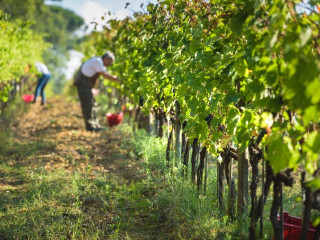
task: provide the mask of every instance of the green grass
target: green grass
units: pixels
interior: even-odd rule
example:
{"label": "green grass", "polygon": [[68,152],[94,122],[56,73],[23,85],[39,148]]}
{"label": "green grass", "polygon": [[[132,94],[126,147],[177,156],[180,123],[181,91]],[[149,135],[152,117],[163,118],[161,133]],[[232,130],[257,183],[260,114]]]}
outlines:
{"label": "green grass", "polygon": [[[141,179],[136,182],[129,182],[114,175],[98,171],[93,165],[88,165],[85,172],[76,169],[55,168],[48,170],[45,166],[46,160],[41,158],[41,154],[46,154],[54,151],[55,143],[44,141],[39,142],[31,140],[23,143],[18,143],[10,131],[2,131],[0,137],[0,239],[151,239],[157,231],[158,218],[150,197],[158,190],[146,179]],[[86,150],[79,145],[79,151],[86,155]],[[128,149],[131,154],[135,154],[133,149]]]}
{"label": "green grass", "polygon": [[18,102],[12,105],[2,114],[1,119],[4,126],[0,132],[0,239],[108,239],[116,232],[117,226],[113,218],[117,191],[121,191],[122,185],[115,176],[109,175],[107,179],[105,174],[95,170],[89,165],[85,172],[75,169],[70,170],[63,168],[48,171],[45,167],[45,160],[41,159],[41,154],[54,151],[55,143],[46,141],[17,141],[10,129],[15,121],[14,117],[17,113],[22,114],[28,107]]}
{"label": "green grass", "polygon": [[[147,134],[143,131],[133,132],[129,126],[125,124],[118,128],[122,138],[122,148],[126,149],[129,155],[139,156],[144,158],[141,178],[129,181],[116,176],[97,171],[92,165],[88,165],[85,172],[75,169],[70,170],[62,168],[51,171],[46,170],[37,156],[54,149],[55,143],[30,141],[24,144],[14,142],[10,132],[4,131],[0,135],[0,239],[156,239],[181,239],[248,239],[248,218],[232,222],[226,215],[220,216],[217,206],[216,187],[216,169],[211,161],[208,179],[208,185],[206,195],[200,194],[192,183],[182,177],[180,168],[170,172],[166,167],[165,153],[166,141]],[[293,189],[285,188],[284,209],[297,217],[301,212],[301,203],[296,201],[300,190],[297,183]],[[272,228],[268,218],[272,201],[272,188],[265,207],[264,223],[265,233],[264,239],[272,239]],[[85,154],[85,149],[79,146],[79,151]],[[25,161],[20,161],[22,155]]]}
{"label": "green grass", "polygon": [[[126,141],[126,145],[134,146],[138,154],[144,158],[144,168],[147,174],[149,185],[154,187],[156,190],[150,197],[151,204],[154,208],[154,215],[166,222],[166,226],[170,226],[171,238],[174,239],[248,239],[249,218],[245,217],[239,221],[231,221],[225,213],[220,217],[217,205],[217,193],[216,170],[215,164],[212,158],[210,164],[208,178],[207,190],[206,195],[199,194],[194,185],[188,180],[184,179],[181,175],[181,169],[177,169],[173,172],[167,170],[166,166],[165,153],[166,141],[149,135],[140,130],[132,134],[132,137]],[[295,216],[300,216],[302,203],[297,200],[300,195],[300,190],[299,183],[295,183],[293,188],[284,187],[284,199],[283,204],[284,210]],[[272,186],[264,210],[264,239],[272,239],[273,232],[269,216],[272,203]],[[225,190],[224,194],[225,202],[227,201],[227,185],[225,185]],[[124,128],[126,132],[131,132],[126,128]],[[261,187],[261,181],[258,186]],[[259,229],[257,227],[257,236]],[[248,211],[250,210],[250,205]]]}
{"label": "green grass", "polygon": [[[115,180],[111,178],[107,179],[100,172],[91,172],[85,173],[75,172],[71,173],[61,170],[53,172],[49,172],[42,168],[36,170],[23,167],[0,165],[2,179],[7,179],[6,183],[7,187],[1,191],[0,204],[0,239],[101,239],[102,236],[106,236],[111,232],[112,200],[112,192],[116,184]],[[18,184],[12,184],[14,181],[8,181],[14,177],[15,181],[20,180]]]}

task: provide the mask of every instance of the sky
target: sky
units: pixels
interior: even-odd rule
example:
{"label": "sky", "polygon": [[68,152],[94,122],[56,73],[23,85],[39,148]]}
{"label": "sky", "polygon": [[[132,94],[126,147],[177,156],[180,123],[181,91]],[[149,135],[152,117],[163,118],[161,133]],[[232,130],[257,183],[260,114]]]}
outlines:
{"label": "sky", "polygon": [[[77,14],[84,18],[85,24],[89,27],[85,33],[91,32],[94,28],[95,24],[90,23],[93,22],[97,22],[98,24],[96,30],[102,30],[102,26],[105,25],[108,20],[112,18],[122,19],[128,16],[132,18],[134,11],[143,11],[140,6],[143,2],[143,8],[146,9],[146,6],[150,3],[157,3],[157,0],[71,0],[53,1],[47,0],[45,4],[50,4],[57,5],[71,10]],[[67,63],[65,71],[66,77],[68,79],[72,79],[74,72],[78,69],[81,64],[82,53],[78,52],[74,50],[69,51],[70,59]],[[126,3],[130,3],[126,9],[125,10]],[[84,32],[80,30],[79,34],[83,34]],[[108,11],[112,14],[109,16]],[[104,20],[100,19],[104,16]]]}
{"label": "sky", "polygon": [[[92,22],[96,22],[100,25],[97,25],[97,30],[101,30],[103,25],[111,18],[123,19],[128,16],[132,16],[134,11],[142,11],[140,6],[143,2],[145,10],[148,3],[157,3],[157,0],[63,0],[60,2],[47,0],[46,3],[60,6],[69,9],[73,11],[84,18],[86,24],[89,25],[89,29],[91,30],[94,28],[94,24],[89,24]],[[125,8],[126,3],[130,3],[126,10]],[[110,11],[111,16],[107,15]],[[100,19],[104,16],[104,20]]]}

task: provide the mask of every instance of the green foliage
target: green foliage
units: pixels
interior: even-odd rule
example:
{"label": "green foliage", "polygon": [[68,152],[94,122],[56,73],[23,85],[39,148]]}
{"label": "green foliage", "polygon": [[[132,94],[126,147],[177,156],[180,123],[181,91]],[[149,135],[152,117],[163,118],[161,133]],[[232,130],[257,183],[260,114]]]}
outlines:
{"label": "green foliage", "polygon": [[[160,225],[165,220],[165,226],[170,226],[170,229],[163,230],[170,235],[166,239],[176,238],[181,239],[248,239],[248,232],[249,220],[245,215],[240,221],[231,221],[227,215],[220,216],[218,208],[218,200],[216,196],[217,188],[217,173],[216,168],[212,163],[212,159],[209,160],[208,185],[207,191],[205,195],[200,194],[194,185],[186,180],[180,171],[176,172],[168,170],[165,166],[165,144],[162,139],[157,139],[143,131],[133,132],[131,128],[125,124],[120,127],[121,132],[129,135],[129,137],[123,139],[125,148],[136,149],[138,154],[145,160],[145,166],[143,169],[147,176],[147,181],[133,183],[124,195],[124,206],[130,205],[135,211],[147,213],[148,217],[148,223]],[[300,216],[302,204],[296,200],[300,194],[300,186],[296,185],[291,189],[284,188],[284,199],[283,204],[284,210],[289,212],[296,216]],[[271,239],[273,234],[272,226],[269,220],[269,214],[272,204],[272,195],[266,199],[266,205],[264,211],[264,239]],[[227,185],[224,191],[224,196],[227,196],[228,189]],[[318,215],[314,214],[314,221],[317,221]],[[119,216],[127,214],[124,210]],[[118,208],[123,209],[121,202]],[[262,191],[259,187],[257,191]]]}
{"label": "green foliage", "polygon": [[[296,169],[301,163],[311,175],[320,163],[316,158],[320,152],[315,146],[313,138],[319,134],[320,113],[320,67],[318,43],[320,14],[314,11],[307,15],[296,11],[294,3],[282,0],[272,1],[207,1],[161,1],[157,4],[149,4],[147,13],[136,14],[134,19],[112,20],[103,32],[91,34],[84,45],[86,55],[101,54],[106,46],[116,53],[116,62],[112,69],[122,80],[119,90],[137,104],[141,96],[145,101],[144,107],[147,111],[155,107],[160,107],[168,112],[176,100],[180,102],[182,114],[180,120],[187,120],[187,135],[192,138],[197,137],[208,146],[212,154],[217,154],[218,147],[223,136],[216,127],[209,129],[204,119],[211,113],[219,124],[226,125],[226,134],[230,135],[234,144],[244,150],[264,127],[269,132],[260,144],[269,149],[266,155],[274,171],[278,172],[288,167]],[[262,113],[273,118],[267,125]],[[311,7],[315,7],[315,2],[310,2]],[[306,145],[306,139],[312,146]]]}
{"label": "green foliage", "polygon": [[53,44],[57,47],[61,47],[65,48],[67,45],[69,40],[71,39],[69,35],[73,33],[77,29],[84,23],[83,19],[70,10],[66,9],[56,6],[52,5],[52,6],[44,4],[44,0],[0,0],[0,9],[9,14],[10,14],[13,19],[19,19],[25,21],[30,21],[36,23],[31,26],[33,30],[38,33],[45,34],[45,40]]}
{"label": "green foliage", "polygon": [[[27,52],[24,59],[30,63],[34,63],[34,61],[42,61],[41,54],[44,60],[52,74],[52,78],[50,86],[53,84],[53,90],[55,94],[61,93],[63,86],[65,85],[66,79],[63,73],[65,69],[65,65],[67,61],[68,55],[67,50],[73,48],[74,43],[77,41],[77,36],[74,35],[74,31],[84,24],[84,20],[79,16],[70,10],[62,8],[58,6],[50,5],[46,5],[43,0],[0,0],[0,9],[6,13],[11,15],[11,20],[18,20],[29,26],[33,31],[29,35],[35,39],[30,39],[30,46],[24,46],[35,52]],[[36,34],[41,34],[45,41],[51,44],[51,48],[43,52],[40,43],[33,45],[36,41]],[[24,39],[21,39],[21,34],[16,33],[12,33],[11,37],[19,40],[18,44],[24,44]],[[15,71],[15,68],[22,68],[25,66],[20,64],[14,63],[10,63],[10,72]],[[20,54],[17,52],[12,53],[12,57],[17,59],[18,63],[20,58],[15,56]],[[11,42],[10,49],[16,49]],[[40,57],[33,58],[36,53]]]}
{"label": "green foliage", "polygon": [[[114,181],[110,179],[107,181],[104,175],[96,173],[96,180],[91,180],[87,173],[75,172],[71,174],[65,171],[60,170],[53,173],[40,168],[35,171],[28,170],[23,167],[19,168],[1,164],[1,175],[6,179],[13,178],[23,183],[27,183],[24,187],[24,191],[18,191],[14,188],[8,188],[0,198],[0,216],[2,220],[0,224],[0,237],[4,239],[64,239],[70,237],[77,239],[99,239],[104,238],[110,234],[110,225],[106,216],[110,215],[110,200],[111,194],[114,190]],[[98,208],[95,213],[94,208],[90,207],[90,203],[96,204]]]}
{"label": "green foliage", "polygon": [[1,50],[0,53],[0,86],[4,88],[0,90],[0,101],[7,102],[7,94],[10,89],[10,85],[4,85],[8,82],[14,79],[18,80],[20,76],[26,75],[26,68],[29,64],[42,58],[42,52],[49,46],[43,40],[41,36],[34,33],[30,28],[30,22],[14,21],[9,21],[10,19],[9,15],[0,11],[0,36],[1,34],[0,45]]}

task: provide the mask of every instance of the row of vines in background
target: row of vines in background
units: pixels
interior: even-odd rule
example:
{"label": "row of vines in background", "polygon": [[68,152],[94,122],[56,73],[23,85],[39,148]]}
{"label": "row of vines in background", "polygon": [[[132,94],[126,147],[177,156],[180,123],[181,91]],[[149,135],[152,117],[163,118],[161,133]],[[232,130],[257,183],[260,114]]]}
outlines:
{"label": "row of vines in background", "polygon": [[29,84],[30,75],[24,75],[17,79],[18,80],[13,80],[2,85],[0,89],[1,97],[2,95],[2,100],[0,100],[0,120],[1,122],[2,115],[7,107],[16,99],[17,95],[22,96],[23,92],[27,87]]}
{"label": "row of vines in background", "polygon": [[[164,123],[172,122],[174,127],[168,134],[168,166],[175,167],[183,165],[183,169],[192,168],[190,179],[197,184],[199,191],[203,189],[207,155],[209,153],[217,158],[218,174],[218,196],[220,209],[224,212],[223,189],[223,176],[226,176],[229,191],[228,214],[231,220],[247,214],[250,218],[249,239],[257,239],[258,220],[262,218],[264,205],[273,188],[273,199],[270,216],[276,239],[282,239],[282,217],[278,220],[277,215],[282,212],[282,191],[283,187],[301,183],[303,204],[303,228],[301,239],[306,239],[311,213],[315,214],[312,219],[317,229],[317,240],[320,233],[320,121],[320,23],[319,6],[316,1],[310,0],[307,5],[301,1],[289,0],[207,1],[193,0],[164,0],[155,5],[149,4],[146,9],[142,5],[142,13],[136,13],[134,19],[111,20],[103,32],[95,32],[87,40],[84,46],[86,56],[101,54],[108,48],[115,52],[116,58],[112,71],[120,77],[122,85],[117,88],[130,102],[140,106],[144,113],[155,112],[158,136],[163,136]],[[170,145],[175,142],[174,158],[170,157]],[[256,194],[259,180],[262,184],[260,197]],[[233,168],[233,161],[237,161],[237,170]],[[262,220],[259,228],[262,236],[263,225]],[[191,167],[187,164],[191,156]],[[238,172],[235,180],[233,172]],[[237,211],[233,210],[237,203]]]}
{"label": "row of vines in background", "polygon": [[0,12],[0,88],[0,100],[1,112],[7,104],[7,101],[15,96],[17,92],[21,91],[23,83],[26,81],[27,77],[25,77],[26,73],[29,72],[29,64],[33,65],[37,61],[41,61],[43,52],[47,45],[43,41],[41,36],[35,34],[30,28],[31,23],[20,21],[11,21],[9,15],[1,11]]}

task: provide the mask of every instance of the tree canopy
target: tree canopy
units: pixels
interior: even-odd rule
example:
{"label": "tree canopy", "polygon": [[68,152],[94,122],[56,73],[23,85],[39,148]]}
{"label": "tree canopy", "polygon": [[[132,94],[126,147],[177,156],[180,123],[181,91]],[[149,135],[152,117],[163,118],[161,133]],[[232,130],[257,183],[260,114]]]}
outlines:
{"label": "tree canopy", "polygon": [[14,21],[17,20],[31,23],[31,27],[34,32],[42,35],[45,41],[52,44],[52,47],[45,51],[43,57],[45,62],[48,66],[52,73],[54,85],[53,85],[55,93],[60,93],[65,81],[66,81],[63,71],[68,57],[67,49],[72,49],[73,44],[77,38],[73,33],[73,32],[81,27],[84,23],[83,19],[72,11],[58,6],[50,5],[45,4],[45,0],[0,0],[0,10],[10,15],[10,21]]}
{"label": "tree canopy", "polygon": [[45,35],[45,40],[53,44],[54,44],[55,48],[63,48],[68,47],[68,43],[71,38],[72,33],[82,25],[84,24],[84,20],[80,16],[76,15],[73,11],[57,6],[46,5],[43,0],[0,0],[0,9],[9,14],[10,14],[12,19],[20,19],[24,21],[29,21],[34,22],[32,27],[35,32],[41,33]]}

